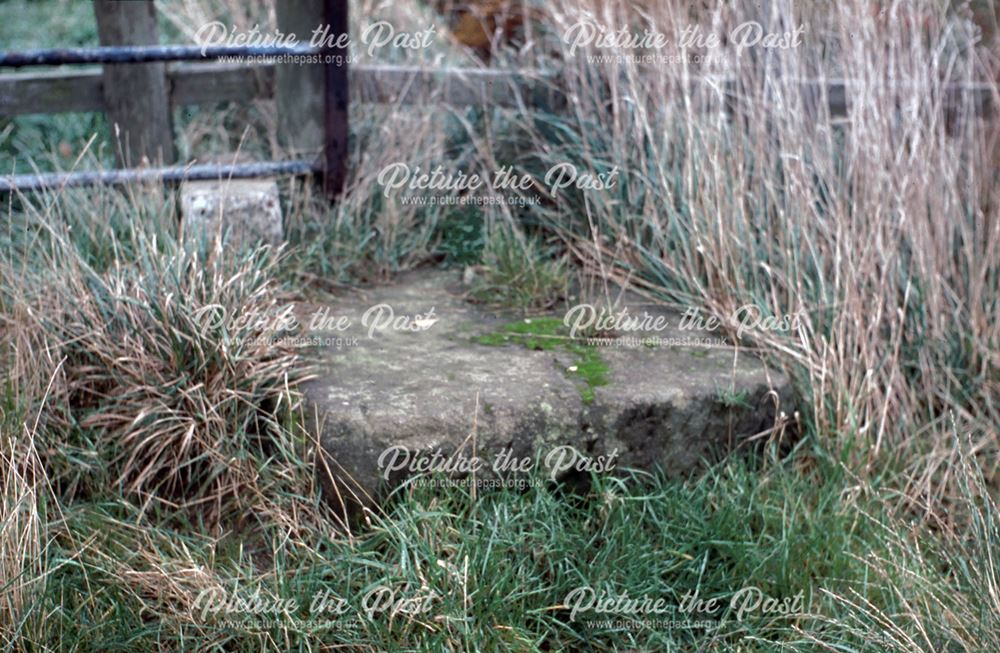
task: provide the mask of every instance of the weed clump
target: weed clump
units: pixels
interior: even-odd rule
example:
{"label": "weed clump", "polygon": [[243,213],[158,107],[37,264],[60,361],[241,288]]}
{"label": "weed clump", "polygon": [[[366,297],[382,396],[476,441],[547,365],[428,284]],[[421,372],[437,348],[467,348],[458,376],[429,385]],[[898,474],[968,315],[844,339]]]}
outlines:
{"label": "weed clump", "polygon": [[[230,254],[217,247],[206,253],[175,241],[159,244],[147,234],[133,233],[138,260],[131,264],[121,262],[101,271],[91,266],[66,236],[53,229],[45,264],[21,270],[18,284],[0,288],[7,311],[0,317],[0,333],[11,351],[10,374],[19,380],[17,402],[33,411],[47,395],[47,408],[40,413],[39,448],[54,485],[70,495],[100,491],[109,483],[146,502],[159,498],[173,505],[202,504],[215,514],[260,472],[247,452],[266,452],[281,435],[280,420],[295,404],[294,387],[304,374],[295,350],[284,344],[277,286],[272,276],[279,258],[267,248]],[[0,260],[0,277],[12,279],[15,263]]]}

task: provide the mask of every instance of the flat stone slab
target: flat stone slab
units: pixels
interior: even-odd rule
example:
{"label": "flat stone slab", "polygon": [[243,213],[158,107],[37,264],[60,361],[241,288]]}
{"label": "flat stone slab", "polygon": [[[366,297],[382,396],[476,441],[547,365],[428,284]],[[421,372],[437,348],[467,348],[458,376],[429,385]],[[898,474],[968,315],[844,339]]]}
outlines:
{"label": "flat stone slab", "polygon": [[[321,374],[305,386],[306,406],[322,447],[318,473],[325,495],[337,509],[355,513],[359,506],[375,504],[391,488],[417,473],[438,471],[481,480],[511,478],[518,461],[529,459],[549,477],[571,480],[574,476],[632,468],[664,470],[668,475],[683,475],[749,437],[768,431],[782,412],[792,414],[792,395],[788,379],[745,351],[718,344],[723,334],[679,330],[680,316],[648,304],[625,304],[630,316],[660,317],[658,328],[598,335],[600,342],[557,335],[536,338],[514,333],[563,322],[565,311],[528,319],[495,314],[466,300],[458,273],[423,271],[404,276],[394,284],[346,296],[334,305],[299,307],[300,321],[320,348]],[[590,386],[595,369],[607,384]]]}

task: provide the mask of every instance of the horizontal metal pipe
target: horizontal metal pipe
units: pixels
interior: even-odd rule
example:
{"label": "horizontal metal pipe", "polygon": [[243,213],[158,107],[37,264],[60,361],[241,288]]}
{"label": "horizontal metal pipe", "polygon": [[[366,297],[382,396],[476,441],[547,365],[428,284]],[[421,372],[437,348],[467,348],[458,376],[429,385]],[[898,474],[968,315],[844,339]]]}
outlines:
{"label": "horizontal metal pipe", "polygon": [[63,48],[0,52],[0,67],[47,66],[68,64],[121,63],[139,63],[165,61],[197,60],[201,61],[240,56],[245,57],[318,54],[320,50],[307,45],[287,46],[219,46],[177,45],[142,45],[138,46],[112,46],[77,48]]}
{"label": "horizontal metal pipe", "polygon": [[104,185],[121,185],[134,182],[157,181],[168,183],[190,180],[219,180],[291,175],[296,176],[312,174],[320,169],[311,161],[301,160],[240,164],[208,164],[139,169],[128,169],[101,171],[33,174],[0,176],[0,193],[13,191],[28,192],[56,188]]}

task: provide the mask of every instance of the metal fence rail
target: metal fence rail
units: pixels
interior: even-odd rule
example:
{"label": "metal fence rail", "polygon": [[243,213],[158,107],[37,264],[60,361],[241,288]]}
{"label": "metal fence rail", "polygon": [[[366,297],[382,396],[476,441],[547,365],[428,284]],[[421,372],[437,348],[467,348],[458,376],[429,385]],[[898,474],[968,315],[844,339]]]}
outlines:
{"label": "metal fence rail", "polygon": [[61,188],[99,185],[110,186],[139,182],[157,181],[163,183],[174,183],[189,180],[241,179],[283,175],[298,176],[321,172],[322,165],[305,160],[297,160],[235,164],[201,164],[197,165],[91,171],[0,176],[0,192],[29,192]]}
{"label": "metal fence rail", "polygon": [[214,60],[225,57],[255,57],[293,55],[318,55],[322,50],[308,46],[232,46],[141,45],[137,46],[115,46],[39,49],[14,52],[0,52],[0,67],[51,66],[70,64],[116,63],[121,64],[178,61],[201,61]]}

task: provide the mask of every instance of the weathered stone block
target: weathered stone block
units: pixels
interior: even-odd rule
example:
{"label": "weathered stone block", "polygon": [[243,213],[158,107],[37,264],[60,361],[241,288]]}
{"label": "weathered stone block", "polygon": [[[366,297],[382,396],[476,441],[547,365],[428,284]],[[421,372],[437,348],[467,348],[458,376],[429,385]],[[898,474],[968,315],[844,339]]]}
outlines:
{"label": "weathered stone block", "polygon": [[282,216],[277,185],[273,179],[202,181],[189,181],[181,184],[182,229],[186,237],[212,237],[221,233],[226,243],[238,246],[255,244],[261,241],[276,246],[283,241]]}
{"label": "weathered stone block", "polygon": [[[314,326],[339,322],[320,344],[325,373],[305,387],[307,412],[322,448],[318,473],[328,500],[345,517],[377,502],[384,493],[413,474],[414,464],[398,470],[384,452],[396,446],[427,462],[438,452],[447,457],[457,453],[486,460],[488,469],[501,455],[507,460],[532,458],[546,477],[554,470],[562,480],[584,480],[571,469],[550,469],[546,460],[555,450],[569,446],[597,463],[613,460],[615,468],[662,469],[669,475],[681,475],[773,427],[782,414],[793,415],[793,396],[788,378],[748,353],[725,345],[686,344],[701,334],[679,330],[680,316],[649,305],[631,306],[630,314],[663,315],[668,328],[646,333],[622,334],[589,350],[590,342],[580,339],[555,346],[496,337],[516,324],[516,316],[496,316],[464,300],[460,273],[420,272],[403,277],[396,284],[348,296],[312,322]],[[606,383],[588,386],[583,377],[597,366]],[[659,337],[658,344],[631,345],[622,338]],[[385,308],[377,317],[368,311],[380,305],[391,307],[392,322]],[[561,324],[565,313],[549,317],[548,325]],[[311,308],[304,309],[299,323],[308,325]],[[479,472],[481,478],[496,468]]]}

